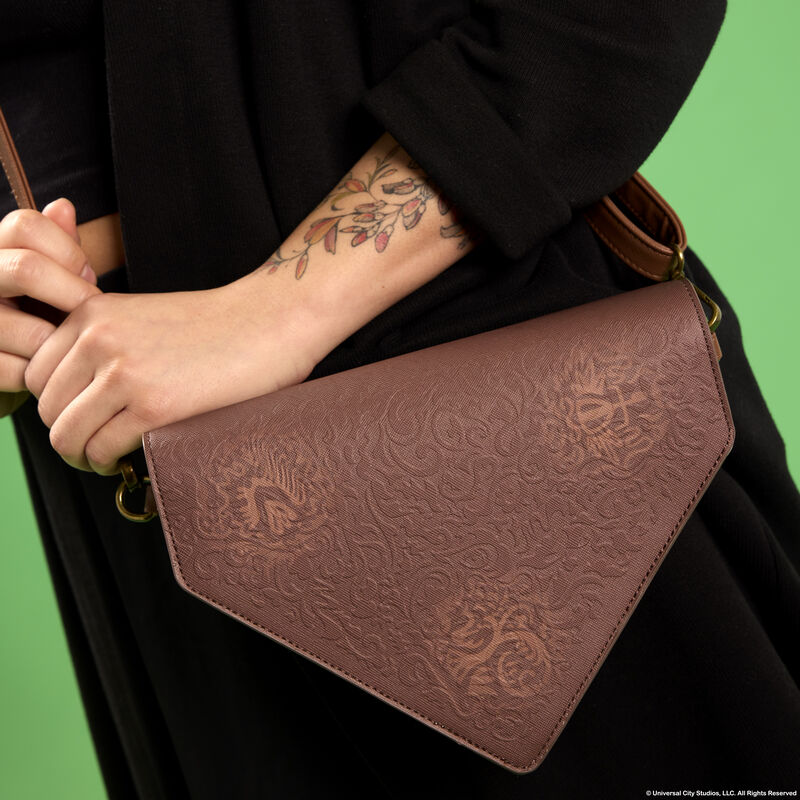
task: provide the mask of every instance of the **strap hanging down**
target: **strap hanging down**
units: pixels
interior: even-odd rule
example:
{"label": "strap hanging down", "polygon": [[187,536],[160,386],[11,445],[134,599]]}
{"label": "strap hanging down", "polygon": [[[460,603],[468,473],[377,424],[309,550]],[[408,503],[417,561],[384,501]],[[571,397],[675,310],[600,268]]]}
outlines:
{"label": "strap hanging down", "polygon": [[34,209],[36,208],[32,193],[3,113],[0,108],[0,160],[18,207]]}

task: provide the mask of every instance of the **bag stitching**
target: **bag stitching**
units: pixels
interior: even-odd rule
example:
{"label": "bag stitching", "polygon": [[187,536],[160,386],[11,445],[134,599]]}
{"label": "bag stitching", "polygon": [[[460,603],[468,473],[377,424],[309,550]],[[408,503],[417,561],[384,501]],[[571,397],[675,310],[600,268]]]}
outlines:
{"label": "bag stitching", "polygon": [[21,208],[24,203],[17,193],[14,183],[11,179],[11,171],[8,166],[6,161],[0,152],[0,164],[2,164],[3,169],[7,176],[9,185],[16,202],[17,206]]}

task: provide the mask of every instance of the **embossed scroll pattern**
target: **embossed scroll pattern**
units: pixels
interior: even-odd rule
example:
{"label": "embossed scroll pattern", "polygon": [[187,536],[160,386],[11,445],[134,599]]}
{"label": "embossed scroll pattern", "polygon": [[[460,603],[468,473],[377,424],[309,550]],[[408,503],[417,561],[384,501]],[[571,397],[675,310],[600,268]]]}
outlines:
{"label": "embossed scroll pattern", "polygon": [[569,311],[454,342],[446,359],[432,348],[359,368],[363,381],[341,373],[240,404],[237,418],[216,412],[181,423],[178,436],[152,434],[151,473],[170,506],[161,510],[178,579],[190,590],[336,670],[473,747],[515,768],[528,766],[562,724],[655,563],[733,439],[726,399],[694,304],[676,298],[680,285],[628,292],[624,316],[613,309],[618,297],[599,302],[597,324],[577,326]]}

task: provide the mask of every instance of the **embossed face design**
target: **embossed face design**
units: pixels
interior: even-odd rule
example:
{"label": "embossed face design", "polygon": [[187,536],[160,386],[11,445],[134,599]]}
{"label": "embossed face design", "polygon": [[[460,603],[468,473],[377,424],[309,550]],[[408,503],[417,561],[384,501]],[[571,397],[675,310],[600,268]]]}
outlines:
{"label": "embossed face design", "polygon": [[567,460],[571,462],[579,453],[581,461],[586,458],[597,458],[618,469],[633,470],[666,433],[667,419],[659,399],[661,391],[633,357],[620,369],[620,353],[610,353],[607,363],[596,356],[592,359],[580,350],[575,350],[568,362],[564,364],[561,385],[554,393],[552,401],[562,406],[563,443]]}
{"label": "embossed face design", "polygon": [[650,404],[647,395],[634,384],[610,384],[603,380],[589,380],[582,386],[576,387],[577,395],[574,402],[574,419],[580,428],[587,446],[599,457],[612,460],[626,467],[640,455],[648,451],[653,443],[652,429],[658,417],[648,411]]}

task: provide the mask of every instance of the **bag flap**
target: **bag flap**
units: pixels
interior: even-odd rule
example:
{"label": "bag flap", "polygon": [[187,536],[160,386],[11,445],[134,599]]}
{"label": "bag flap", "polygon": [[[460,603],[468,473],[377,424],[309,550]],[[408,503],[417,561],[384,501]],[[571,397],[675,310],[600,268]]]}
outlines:
{"label": "bag flap", "polygon": [[680,278],[309,381],[154,430],[143,437],[150,476],[176,579],[186,591],[291,648],[472,749],[519,773],[539,766],[596,673],[678,533],[733,445],[733,422],[705,317],[691,283]]}

